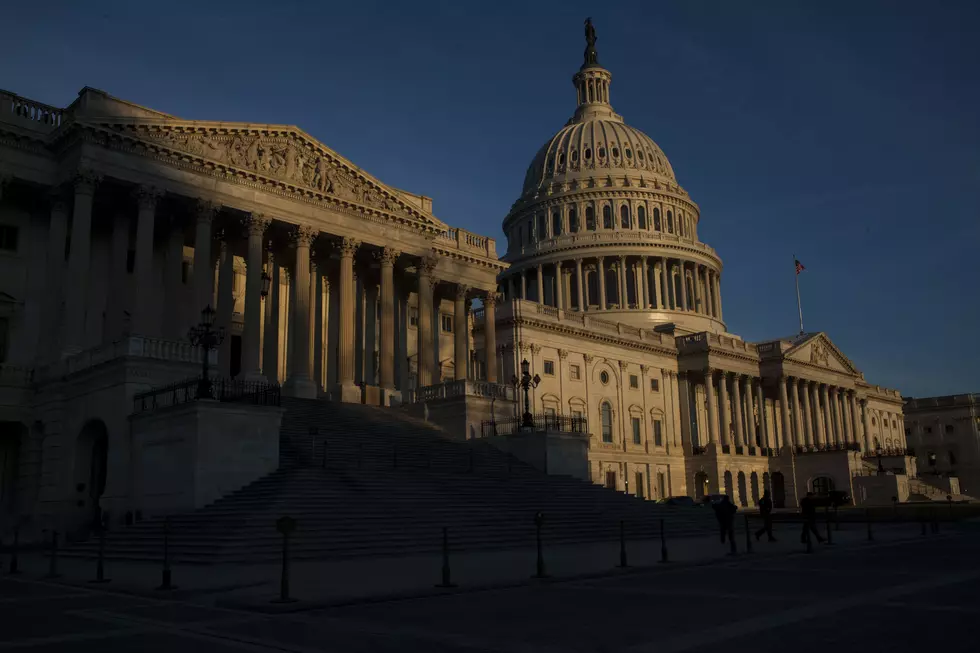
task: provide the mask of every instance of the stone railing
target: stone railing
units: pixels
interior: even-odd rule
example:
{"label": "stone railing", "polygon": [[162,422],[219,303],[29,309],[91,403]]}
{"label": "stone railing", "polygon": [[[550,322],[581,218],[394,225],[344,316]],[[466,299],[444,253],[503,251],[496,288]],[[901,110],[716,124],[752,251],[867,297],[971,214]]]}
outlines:
{"label": "stone railing", "polygon": [[494,239],[457,228],[449,228],[447,231],[440,233],[437,238],[438,242],[445,244],[453,244],[458,250],[467,251],[491,258],[496,258],[496,252]]}
{"label": "stone railing", "polygon": [[980,394],[974,394],[964,394],[932,397],[926,398],[907,398],[905,401],[906,410],[925,409],[931,408],[961,406],[970,406],[980,404]]}
{"label": "stone railing", "polygon": [[497,305],[497,318],[506,317],[518,318],[526,315],[584,329],[589,331],[616,335],[624,340],[671,346],[674,346],[674,336],[649,329],[642,329],[592,316],[589,312],[567,311],[529,301],[517,299]]}
{"label": "stone railing", "polygon": [[10,122],[17,122],[29,125],[35,129],[47,131],[55,129],[61,125],[64,119],[65,113],[62,109],[31,100],[7,91],[0,90],[0,120]]}
{"label": "stone railing", "polygon": [[527,256],[538,255],[566,248],[615,243],[620,244],[625,244],[631,241],[643,244],[654,243],[679,244],[692,248],[710,256],[716,256],[715,250],[706,244],[672,234],[667,234],[655,231],[609,230],[600,230],[566,234],[551,238],[543,239],[532,244],[519,247],[515,247],[508,251],[505,260]]}
{"label": "stone railing", "polygon": [[0,387],[28,387],[31,383],[33,379],[33,369],[9,364],[0,364]]}
{"label": "stone railing", "polygon": [[[40,366],[35,371],[34,377],[37,382],[68,376],[122,357],[132,357],[182,363],[201,364],[201,349],[183,341],[176,341],[138,336],[130,336],[116,342],[89,349],[56,362]],[[212,350],[209,355],[209,364],[217,365],[217,351]]]}
{"label": "stone railing", "polygon": [[411,399],[417,403],[462,397],[479,397],[491,399],[514,400],[514,389],[509,385],[476,380],[463,379],[450,381],[415,389]]}
{"label": "stone railing", "polygon": [[729,351],[743,353],[753,356],[758,356],[757,346],[740,339],[722,335],[704,332],[677,337],[677,348],[682,353],[687,353],[699,351],[706,351],[710,348],[721,349]]}

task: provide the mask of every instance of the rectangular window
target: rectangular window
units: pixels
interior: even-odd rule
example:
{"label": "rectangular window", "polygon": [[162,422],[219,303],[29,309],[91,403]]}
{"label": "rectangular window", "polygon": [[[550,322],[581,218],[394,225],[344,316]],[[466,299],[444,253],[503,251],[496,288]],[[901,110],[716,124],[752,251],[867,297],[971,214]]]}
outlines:
{"label": "rectangular window", "polygon": [[572,364],[570,367],[570,378],[573,380],[580,380],[581,376],[580,375],[580,369],[579,365]]}
{"label": "rectangular window", "polygon": [[654,442],[655,446],[659,447],[663,446],[662,423],[660,419],[653,420],[653,424]]}
{"label": "rectangular window", "polygon": [[616,477],[616,471],[607,471],[605,475],[605,484],[606,488],[614,490],[616,489],[617,482]]}
{"label": "rectangular window", "polygon": [[410,327],[417,328],[419,320],[419,312],[417,307],[410,307],[409,310],[409,323]]}
{"label": "rectangular window", "polygon": [[18,248],[19,232],[19,227],[14,225],[0,225],[0,250],[16,252]]}
{"label": "rectangular window", "polygon": [[635,490],[635,496],[639,498],[645,498],[643,480],[644,482],[643,472],[636,472],[635,477],[635,483],[636,481]]}
{"label": "rectangular window", "polygon": [[651,391],[655,392],[659,392],[659,379],[650,379],[650,387]]}
{"label": "rectangular window", "polygon": [[544,360],[544,374],[548,376],[554,376],[555,372],[555,368],[554,361],[548,360]]}
{"label": "rectangular window", "polygon": [[639,417],[632,417],[631,421],[633,437],[633,444],[642,444],[641,426],[641,422]]}
{"label": "rectangular window", "polygon": [[636,375],[630,375],[629,379],[630,383],[630,388],[633,389],[638,389],[639,385],[638,376]]}
{"label": "rectangular window", "polygon": [[7,360],[9,322],[7,318],[0,318],[0,364]]}
{"label": "rectangular window", "polygon": [[441,315],[441,328],[442,332],[449,333],[453,333],[453,316],[447,315]]}
{"label": "rectangular window", "polygon": [[667,494],[666,481],[664,472],[657,472],[657,486],[660,499],[661,498],[666,498]]}

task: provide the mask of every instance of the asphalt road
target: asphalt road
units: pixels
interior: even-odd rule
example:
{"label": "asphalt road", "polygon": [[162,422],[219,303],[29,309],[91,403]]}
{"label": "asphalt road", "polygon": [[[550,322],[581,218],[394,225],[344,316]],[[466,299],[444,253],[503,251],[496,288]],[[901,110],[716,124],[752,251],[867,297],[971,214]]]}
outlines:
{"label": "asphalt road", "polygon": [[812,555],[742,556],[706,566],[662,568],[599,579],[546,583],[527,587],[328,609],[289,615],[260,615],[158,599],[126,596],[105,591],[105,586],[74,587],[0,576],[0,651],[63,652],[139,652],[323,651],[383,653],[389,651],[461,652],[466,651],[626,651],[632,653],[718,650],[787,651],[794,653],[885,650],[891,652],[920,651],[939,646],[946,653],[978,650],[973,627],[980,614],[980,531],[926,537],[908,542],[835,549],[822,547]]}

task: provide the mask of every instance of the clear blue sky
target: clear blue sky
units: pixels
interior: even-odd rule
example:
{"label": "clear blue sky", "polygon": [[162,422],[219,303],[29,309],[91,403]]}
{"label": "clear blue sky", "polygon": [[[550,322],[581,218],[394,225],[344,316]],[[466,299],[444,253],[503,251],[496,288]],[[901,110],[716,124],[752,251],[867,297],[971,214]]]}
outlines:
{"label": "clear blue sky", "polygon": [[0,87],[62,107],[85,85],[185,118],[295,124],[391,185],[434,197],[436,215],[454,225],[502,239],[500,222],[519,193],[526,167],[539,146],[567,120],[575,106],[570,77],[581,63],[583,19],[592,15],[597,28],[600,60],[615,75],[610,96],[615,110],[662,145],[683,185],[702,208],[700,235],[724,258],[724,314],[730,329],[751,341],[792,334],[797,330],[792,254],[808,267],[801,277],[806,330],[824,330],[871,380],[916,396],[978,391],[980,298],[980,38],[980,2],[713,0],[614,2],[306,2],[172,2],[6,2]]}

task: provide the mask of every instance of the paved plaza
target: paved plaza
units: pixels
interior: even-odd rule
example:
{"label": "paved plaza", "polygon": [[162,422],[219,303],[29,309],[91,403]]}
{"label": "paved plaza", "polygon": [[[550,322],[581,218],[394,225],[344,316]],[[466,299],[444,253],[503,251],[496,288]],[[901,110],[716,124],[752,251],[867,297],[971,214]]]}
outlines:
{"label": "paved plaza", "polygon": [[653,566],[594,578],[533,582],[518,587],[309,610],[288,614],[263,614],[202,604],[191,592],[178,600],[119,594],[119,585],[70,585],[41,581],[29,570],[16,579],[4,575],[0,581],[0,650],[43,652],[94,651],[169,651],[223,653],[227,651],[614,651],[670,653],[721,645],[728,650],[785,650],[787,645],[802,653],[828,649],[910,651],[940,645],[946,651],[976,651],[970,628],[980,613],[980,562],[974,554],[980,544],[980,530],[964,526],[937,535],[820,547],[811,556],[798,551],[721,557],[699,563]]}

